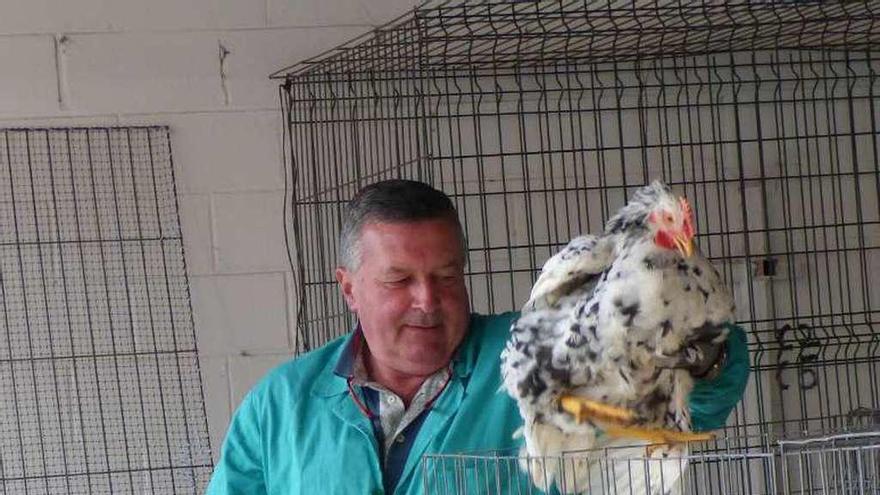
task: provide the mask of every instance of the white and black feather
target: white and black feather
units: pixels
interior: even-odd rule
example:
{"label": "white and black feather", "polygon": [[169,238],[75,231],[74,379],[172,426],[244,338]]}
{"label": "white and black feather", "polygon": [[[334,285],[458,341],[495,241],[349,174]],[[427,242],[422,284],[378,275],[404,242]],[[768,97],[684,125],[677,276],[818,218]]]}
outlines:
{"label": "white and black feather", "polygon": [[[558,456],[574,450],[620,446],[622,442],[603,435],[598,424],[578,424],[569,414],[558,409],[558,398],[563,394],[577,395],[634,411],[641,426],[686,431],[691,430],[687,398],[694,380],[682,362],[699,363],[706,345],[692,345],[697,342],[719,345],[727,337],[722,325],[732,318],[733,300],[717,271],[698,250],[685,260],[677,251],[658,248],[647,234],[646,219],[657,202],[671,194],[667,186],[657,183],[641,189],[625,207],[608,221],[604,235],[578,237],[546,263],[520,318],[512,325],[510,339],[502,355],[502,372],[506,391],[517,400],[524,423],[525,456]],[[555,482],[562,486],[583,485],[601,464],[582,459],[582,467],[562,475],[542,464],[541,470],[528,469],[537,485]],[[626,490],[636,493],[659,493],[640,484],[641,492],[628,483]],[[666,469],[661,463],[656,472],[642,478],[649,481]],[[656,455],[683,453],[660,449]]]}

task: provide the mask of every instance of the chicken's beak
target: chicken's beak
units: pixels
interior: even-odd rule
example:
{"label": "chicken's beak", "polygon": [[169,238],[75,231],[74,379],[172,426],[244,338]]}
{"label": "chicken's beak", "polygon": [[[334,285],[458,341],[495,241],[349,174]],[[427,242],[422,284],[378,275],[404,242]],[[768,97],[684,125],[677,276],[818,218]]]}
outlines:
{"label": "chicken's beak", "polygon": [[685,237],[684,235],[678,234],[674,236],[673,241],[677,249],[682,255],[683,257],[687,258],[691,256],[693,252],[693,242],[692,238]]}

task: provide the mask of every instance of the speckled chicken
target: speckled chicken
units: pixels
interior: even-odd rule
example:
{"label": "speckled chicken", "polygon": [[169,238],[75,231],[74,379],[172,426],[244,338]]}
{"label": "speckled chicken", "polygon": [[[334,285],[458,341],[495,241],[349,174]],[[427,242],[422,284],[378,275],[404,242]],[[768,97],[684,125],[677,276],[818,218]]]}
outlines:
{"label": "speckled chicken", "polygon": [[[637,191],[626,206],[610,218],[602,235],[578,237],[546,262],[519,319],[512,326],[510,338],[502,355],[502,371],[506,391],[517,401],[524,423],[523,466],[536,486],[547,489],[553,483],[562,493],[666,493],[674,487],[686,464],[677,458],[687,453],[687,441],[706,438],[691,432],[687,399],[695,377],[704,373],[723,354],[727,331],[723,325],[731,320],[735,303],[716,270],[693,244],[694,220],[689,203],[663,183],[655,182]],[[598,462],[602,459],[625,459],[648,456],[649,462]],[[589,449],[608,449],[600,452],[575,452]]]}

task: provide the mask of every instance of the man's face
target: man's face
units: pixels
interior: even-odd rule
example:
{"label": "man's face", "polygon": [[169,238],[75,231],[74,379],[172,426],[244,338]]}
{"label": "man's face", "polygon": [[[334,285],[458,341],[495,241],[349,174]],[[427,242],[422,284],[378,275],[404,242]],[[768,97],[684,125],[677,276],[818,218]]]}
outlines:
{"label": "man's face", "polygon": [[469,321],[468,298],[464,282],[464,262],[456,227],[448,219],[399,223],[367,223],[360,232],[360,264],[355,272],[340,267],[335,273],[349,307],[357,314],[373,360],[378,365],[390,368],[399,373],[426,376],[446,365],[466,332]]}

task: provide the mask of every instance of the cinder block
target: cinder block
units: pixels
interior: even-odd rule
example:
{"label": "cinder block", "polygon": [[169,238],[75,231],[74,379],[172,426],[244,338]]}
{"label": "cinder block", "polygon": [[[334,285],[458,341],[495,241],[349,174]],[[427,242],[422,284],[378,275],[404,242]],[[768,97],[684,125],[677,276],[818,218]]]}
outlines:
{"label": "cinder block", "polygon": [[197,339],[201,355],[214,356],[232,353],[248,353],[260,351],[285,351],[290,348],[287,324],[287,301],[283,273],[265,273],[261,274],[222,276],[195,276],[190,279]]}
{"label": "cinder block", "polygon": [[48,113],[59,111],[53,37],[48,36],[13,36],[0,38],[0,65],[2,72],[0,79],[0,116],[16,116]]}
{"label": "cinder block", "polygon": [[191,276],[209,274],[213,272],[213,261],[214,255],[213,251],[211,227],[210,199],[209,195],[197,195],[183,194],[178,197],[179,212],[181,223],[187,272]]}
{"label": "cinder block", "polygon": [[96,115],[92,114],[88,115],[53,116],[58,111],[56,107],[46,116],[23,117],[22,115],[7,117],[0,116],[0,126],[7,127],[18,127],[22,126],[31,127],[94,127],[111,126],[119,124],[117,116],[112,114]]}
{"label": "cinder block", "polygon": [[176,0],[153,0],[149,2],[138,0],[118,0],[113,3],[112,9],[115,25],[124,30],[191,29],[261,27],[266,25],[266,2],[249,0],[188,0],[183,2]]}
{"label": "cinder block", "polygon": [[414,0],[268,0],[268,14],[270,26],[322,26],[354,24],[375,26],[385,24],[411,9],[418,3]]}
{"label": "cinder block", "polygon": [[215,109],[222,105],[220,86],[218,48],[215,34],[201,33],[179,33],[99,34],[70,36],[64,48],[63,63],[66,68],[65,83],[69,97],[68,108],[74,111],[129,113],[172,111],[176,112]]}
{"label": "cinder block", "polygon": [[220,449],[227,430],[231,415],[231,409],[228,360],[227,356],[219,356],[215,357],[201,356],[199,360],[199,365],[206,409],[209,435],[211,446],[213,463],[216,463],[219,458]]}
{"label": "cinder block", "polygon": [[266,25],[267,9],[265,2],[249,0],[188,0],[184,2],[173,0],[155,0],[148,2],[137,0],[80,0],[61,2],[54,0],[5,0],[0,7],[0,34],[65,33],[115,31],[226,28],[262,27]]}
{"label": "cinder block", "polygon": [[186,114],[155,114],[122,118],[123,124],[165,124],[170,125],[178,191],[185,193],[200,193],[279,189],[283,187],[283,162],[281,148],[282,122],[280,112],[274,111],[256,112],[230,112]]}
{"label": "cinder block", "polygon": [[296,28],[288,29],[239,31],[224,33],[219,37],[219,43],[229,52],[225,59],[226,87],[230,107],[237,108],[279,108],[278,93],[278,81],[267,79],[270,74],[284,67],[317,55],[363,33],[366,30],[362,27],[336,27],[332,28]]}
{"label": "cinder block", "polygon": [[4,0],[0,9],[0,34],[69,32],[80,31],[100,31],[114,29],[114,15],[113,6],[116,2],[112,0],[81,0],[60,2],[56,0]]}
{"label": "cinder block", "polygon": [[230,361],[231,402],[233,409],[237,408],[245,394],[269,371],[275,367],[291,359],[293,355],[287,354],[273,354],[269,355],[233,356]]}
{"label": "cinder block", "polygon": [[283,230],[283,193],[279,191],[264,193],[242,193],[216,194],[212,196],[212,207],[214,243],[216,255],[215,270],[221,273],[234,273],[268,271],[285,271],[289,269],[289,263],[285,249]]}

